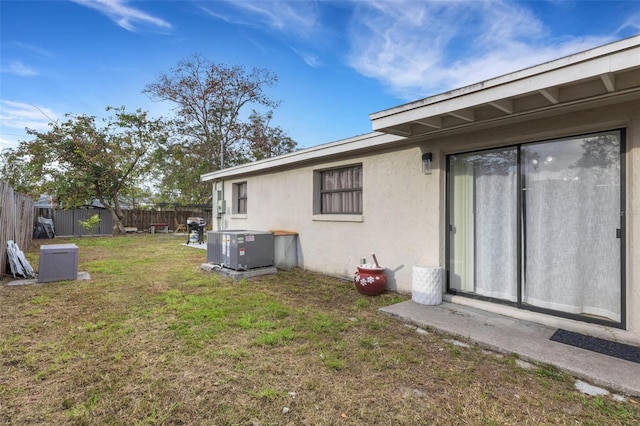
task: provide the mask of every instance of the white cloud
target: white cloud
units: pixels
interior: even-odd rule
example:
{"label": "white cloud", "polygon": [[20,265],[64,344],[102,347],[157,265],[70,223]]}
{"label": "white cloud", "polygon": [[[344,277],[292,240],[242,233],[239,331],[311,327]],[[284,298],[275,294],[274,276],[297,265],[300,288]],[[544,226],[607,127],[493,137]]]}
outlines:
{"label": "white cloud", "polygon": [[[55,121],[58,117],[55,112],[48,108],[29,103],[6,100],[0,100],[0,121],[3,125],[17,128],[32,127],[38,129],[44,129],[50,121]],[[10,125],[9,120],[11,120],[18,125]]]}
{"label": "white cloud", "polygon": [[27,43],[21,42],[15,41],[17,42],[13,42],[13,45],[26,52],[29,52],[37,55],[41,57],[49,58],[53,58],[54,56],[50,51],[46,49],[39,46]]}
{"label": "white cloud", "polygon": [[[317,67],[323,64],[318,55],[310,51],[310,46],[322,45],[324,39],[339,40],[341,36],[333,33],[336,24],[323,26],[323,11],[333,7],[345,19],[346,38],[344,43],[350,51],[346,63],[361,74],[379,81],[398,97],[411,100],[485,80],[607,43],[615,40],[619,35],[556,37],[529,5],[505,0],[467,1],[361,0],[342,3],[298,1],[249,1],[226,0],[213,2],[203,2],[200,8],[213,17],[235,24],[270,30],[288,37],[291,48],[308,66]],[[640,14],[629,16],[619,29],[618,34],[640,28]]]}
{"label": "white cloud", "polygon": [[309,66],[315,68],[320,66],[321,62],[320,58],[316,54],[310,53],[305,53],[301,55],[305,63]]}
{"label": "white cloud", "polygon": [[29,77],[38,75],[38,72],[33,68],[26,65],[20,61],[10,61],[7,66],[2,66],[2,72],[5,73],[12,74],[25,77]]}
{"label": "white cloud", "polygon": [[248,1],[226,0],[218,2],[211,2],[200,8],[205,12],[214,17],[231,23],[259,27],[266,27],[285,34],[292,35],[308,39],[321,29],[319,22],[318,9],[315,2],[303,1]]}
{"label": "white cloud", "polygon": [[23,102],[6,100],[0,100],[0,144],[3,148],[17,146],[19,141],[30,138],[25,132],[25,128],[34,129],[40,131],[45,131],[49,128],[48,123],[58,120],[58,114],[52,110],[45,107]]}
{"label": "white cloud", "polygon": [[636,34],[640,31],[640,12],[635,12],[637,13],[629,15],[625,21],[618,29],[618,33],[628,33],[629,36]]}
{"label": "white cloud", "polygon": [[362,74],[380,81],[387,85],[393,93],[402,98],[412,100],[502,75],[612,41],[614,37],[578,37],[559,40],[554,40],[545,26],[531,11],[516,3],[495,1],[487,2],[417,2],[408,0],[394,2],[374,1],[357,3],[354,19],[355,26],[351,34],[352,51],[349,62],[352,67]]}
{"label": "white cloud", "polygon": [[317,68],[321,65],[321,61],[318,55],[310,52],[304,52],[291,46],[291,50],[297,55],[309,66],[313,68]]}
{"label": "white cloud", "polygon": [[147,25],[161,29],[171,29],[171,24],[163,19],[153,16],[139,9],[127,6],[127,0],[71,0],[80,5],[94,9],[106,15],[118,25],[126,30],[134,32],[138,30],[138,26],[142,24]]}
{"label": "white cloud", "polygon": [[308,7],[314,3],[306,2],[245,2],[234,2],[233,5],[263,19],[260,20],[273,28],[283,32],[291,32],[299,34],[304,34],[314,29],[316,22],[313,8]]}
{"label": "white cloud", "polygon": [[[303,60],[309,67],[316,68],[322,65],[320,57],[315,53],[309,51],[309,47],[294,47],[293,43],[299,45],[321,43],[326,35],[327,28],[322,26],[318,5],[314,2],[306,1],[253,1],[223,0],[225,1],[207,2],[199,8],[212,17],[232,24],[250,27],[274,32],[283,35],[289,39],[291,50]],[[249,40],[260,49],[266,49],[259,41]]]}

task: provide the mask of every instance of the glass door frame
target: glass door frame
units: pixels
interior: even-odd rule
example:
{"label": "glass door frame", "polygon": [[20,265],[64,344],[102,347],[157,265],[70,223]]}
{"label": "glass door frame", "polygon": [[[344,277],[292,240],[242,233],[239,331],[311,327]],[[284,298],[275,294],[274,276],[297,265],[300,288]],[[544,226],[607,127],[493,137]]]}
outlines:
{"label": "glass door frame", "polygon": [[[617,328],[626,329],[627,311],[626,302],[626,128],[618,128],[588,133],[528,142],[512,145],[485,148],[446,155],[445,190],[445,245],[446,289],[447,293],[514,307],[521,309],[584,322],[604,325]],[[619,132],[620,140],[620,207],[619,239],[620,249],[620,322],[600,318],[554,310],[523,303],[524,268],[526,267],[526,253],[525,249],[526,238],[523,227],[523,218],[526,213],[526,207],[523,195],[524,169],[521,163],[521,146],[550,142],[558,142],[583,137],[589,137],[613,132]],[[451,254],[452,207],[451,192],[452,179],[451,172],[451,157],[457,155],[479,153],[496,149],[516,149],[517,166],[516,177],[517,186],[516,203],[517,218],[516,223],[517,230],[516,287],[517,301],[513,302],[450,288]]]}

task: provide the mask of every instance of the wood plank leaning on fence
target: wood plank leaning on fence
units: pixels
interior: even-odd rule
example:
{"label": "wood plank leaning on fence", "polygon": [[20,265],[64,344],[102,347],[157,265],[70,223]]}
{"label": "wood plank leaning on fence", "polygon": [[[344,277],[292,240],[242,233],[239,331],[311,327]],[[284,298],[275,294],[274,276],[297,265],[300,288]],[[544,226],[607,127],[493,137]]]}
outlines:
{"label": "wood plank leaning on fence", "polygon": [[12,240],[19,247],[23,250],[27,250],[32,244],[35,214],[35,206],[32,200],[29,196],[15,192],[11,186],[5,182],[0,181],[0,278],[8,274],[7,265],[7,241]]}

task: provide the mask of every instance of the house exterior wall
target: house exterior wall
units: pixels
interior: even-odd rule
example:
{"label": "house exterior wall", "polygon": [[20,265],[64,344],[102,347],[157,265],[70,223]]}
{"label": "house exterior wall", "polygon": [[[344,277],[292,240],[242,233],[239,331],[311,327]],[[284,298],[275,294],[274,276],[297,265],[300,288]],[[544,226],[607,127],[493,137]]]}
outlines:
{"label": "house exterior wall", "polygon": [[[371,262],[371,253],[375,252],[380,262],[392,272],[388,276],[390,289],[410,293],[411,270],[412,264],[439,266],[440,252],[439,245],[439,177],[432,175],[427,177],[422,173],[420,146],[409,146],[398,149],[382,151],[337,161],[329,161],[285,171],[225,181],[225,194],[230,194],[234,183],[246,181],[248,189],[248,207],[246,215],[231,215],[232,200],[226,199],[227,212],[223,220],[223,229],[282,230],[298,232],[298,265],[306,269],[343,277],[352,277],[362,257]],[[363,164],[363,215],[313,215],[314,171],[354,164]]]}
{"label": "house exterior wall", "polygon": [[[333,160],[324,160],[277,171],[271,171],[225,180],[226,210],[219,225],[221,229],[273,230],[280,229],[298,232],[298,263],[306,269],[343,277],[351,278],[360,259],[364,257],[371,261],[371,252],[375,252],[381,264],[387,268],[390,290],[411,293],[412,266],[445,266],[446,222],[445,199],[445,157],[449,154],[558,138],[621,128],[626,129],[626,270],[627,329],[640,331],[640,256],[636,242],[640,241],[640,105],[636,99],[586,108],[576,105],[564,110],[511,119],[508,124],[496,123],[456,130],[447,134],[411,139],[398,145]],[[318,216],[313,214],[314,171],[354,164],[363,164],[363,214],[359,216]],[[246,215],[232,215],[232,184],[246,181],[248,188],[248,207]],[[433,175],[423,175],[421,168],[421,155],[425,152],[433,152]]]}

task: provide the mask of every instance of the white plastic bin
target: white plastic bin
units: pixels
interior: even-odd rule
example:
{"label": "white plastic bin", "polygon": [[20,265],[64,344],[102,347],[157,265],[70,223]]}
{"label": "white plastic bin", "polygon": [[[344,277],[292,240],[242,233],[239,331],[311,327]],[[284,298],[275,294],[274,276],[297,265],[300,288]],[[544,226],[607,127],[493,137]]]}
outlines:
{"label": "white plastic bin", "polygon": [[412,273],[412,300],[416,303],[426,305],[437,305],[442,303],[442,297],[443,269],[439,267],[424,267],[414,266]]}

